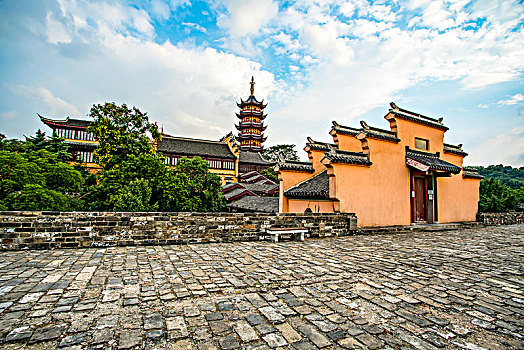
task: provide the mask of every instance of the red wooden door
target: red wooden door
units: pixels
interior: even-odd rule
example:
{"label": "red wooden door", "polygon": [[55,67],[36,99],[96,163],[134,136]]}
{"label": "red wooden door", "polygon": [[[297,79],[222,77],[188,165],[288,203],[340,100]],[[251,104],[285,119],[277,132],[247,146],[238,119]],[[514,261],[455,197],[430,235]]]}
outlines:
{"label": "red wooden door", "polygon": [[426,179],[422,177],[414,177],[414,188],[415,192],[414,205],[415,221],[419,222],[422,221],[427,221],[427,212],[426,189]]}

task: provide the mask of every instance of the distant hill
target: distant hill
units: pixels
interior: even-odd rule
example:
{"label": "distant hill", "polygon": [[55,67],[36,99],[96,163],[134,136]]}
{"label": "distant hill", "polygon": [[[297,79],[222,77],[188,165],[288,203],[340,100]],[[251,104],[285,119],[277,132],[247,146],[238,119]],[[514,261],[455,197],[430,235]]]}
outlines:
{"label": "distant hill", "polygon": [[479,174],[483,175],[486,179],[493,178],[499,181],[504,185],[513,189],[518,189],[524,187],[524,167],[514,168],[510,166],[505,166],[500,164],[498,165],[491,165],[487,167],[480,166],[475,168],[479,168]]}

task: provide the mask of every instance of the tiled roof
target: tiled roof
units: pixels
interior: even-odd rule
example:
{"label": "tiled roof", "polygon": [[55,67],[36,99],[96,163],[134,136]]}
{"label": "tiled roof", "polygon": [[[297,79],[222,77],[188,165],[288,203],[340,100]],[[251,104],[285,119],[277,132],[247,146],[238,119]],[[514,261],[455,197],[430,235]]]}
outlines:
{"label": "tiled roof", "polygon": [[339,134],[345,134],[347,135],[354,136],[358,135],[361,131],[361,129],[345,126],[339,124],[335,121],[332,121],[332,130],[334,130]]}
{"label": "tiled roof", "polygon": [[329,198],[329,177],[326,170],[325,170],[304,181],[301,182],[285,191],[284,194],[289,198],[302,198],[321,199],[325,199]]}
{"label": "tiled roof", "polygon": [[457,146],[444,143],[444,152],[456,154],[462,156],[467,156],[468,154],[462,150],[462,146],[461,144]]}
{"label": "tiled roof", "polygon": [[310,148],[312,150],[329,151],[332,148],[337,148],[337,145],[334,144],[317,141],[314,141],[312,138],[308,137],[307,136],[308,143],[307,141],[306,146]]}
{"label": "tiled roof", "polygon": [[484,179],[484,176],[480,175],[477,168],[465,167],[463,167],[463,178],[482,179]]}
{"label": "tiled roof", "polygon": [[172,153],[181,155],[211,157],[231,159],[236,159],[236,156],[231,151],[229,147],[226,143],[218,141],[205,140],[177,137],[163,134],[161,139],[158,143],[158,151],[165,153]]}
{"label": "tiled roof", "polygon": [[455,165],[440,159],[438,154],[429,153],[425,152],[417,151],[408,149],[406,153],[406,157],[421,163],[429,167],[429,169],[450,172],[454,174],[457,174],[461,172],[461,168]]}
{"label": "tiled roof", "polygon": [[289,170],[293,171],[310,172],[314,172],[314,169],[312,163],[308,162],[304,162],[294,161],[285,160],[285,161],[278,162],[278,166],[280,170]]}
{"label": "tiled roof", "polygon": [[275,183],[266,177],[260,174],[260,173],[256,171],[252,171],[247,173],[242,174],[239,176],[242,183],[261,183],[265,184],[276,185],[276,183]]}
{"label": "tiled roof", "polygon": [[39,113],[38,115],[44,124],[49,125],[49,124],[59,126],[59,125],[73,127],[79,127],[86,128],[90,126],[91,125],[91,121],[87,120],[75,119],[68,117],[64,120],[55,120],[41,116]]}
{"label": "tiled roof", "polygon": [[339,134],[344,134],[352,136],[356,136],[361,133],[365,134],[367,138],[371,138],[395,142],[401,141],[397,137],[395,132],[388,130],[368,126],[364,121],[361,121],[362,128],[355,128],[341,125],[334,121],[333,122],[332,130],[334,130]]}
{"label": "tiled roof", "polygon": [[246,196],[227,204],[227,207],[238,210],[242,211],[255,212],[274,213],[278,212],[279,201],[279,197],[268,197],[250,196]]}
{"label": "tiled roof", "polygon": [[267,194],[273,191],[279,187],[279,186],[275,184],[257,183],[246,183],[242,182],[241,185],[245,188],[254,193]]}
{"label": "tiled roof", "polygon": [[398,107],[395,103],[391,102],[390,105],[391,106],[390,113],[393,113],[399,118],[407,120],[432,127],[446,131],[448,128],[442,124],[443,118],[437,119],[425,116],[424,115],[409,111]]}
{"label": "tiled roof", "polygon": [[336,149],[324,153],[324,157],[328,159],[332,163],[342,163],[360,165],[368,165],[366,166],[372,165],[367,156],[367,155],[361,152],[353,152],[338,150],[334,150]]}
{"label": "tiled roof", "polygon": [[244,188],[237,188],[222,194],[227,202],[234,200],[236,198],[242,198],[245,196],[255,196],[255,194],[248,190]]}
{"label": "tiled roof", "polygon": [[264,159],[260,153],[260,152],[241,151],[239,157],[239,162],[242,163],[258,164],[271,166],[270,165],[275,165],[275,162],[267,161],[269,160]]}

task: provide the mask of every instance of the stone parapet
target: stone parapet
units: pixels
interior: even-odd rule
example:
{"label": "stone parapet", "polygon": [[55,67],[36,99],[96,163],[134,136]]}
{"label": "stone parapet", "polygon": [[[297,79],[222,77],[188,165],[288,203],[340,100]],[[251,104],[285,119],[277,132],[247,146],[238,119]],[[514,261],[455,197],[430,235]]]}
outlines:
{"label": "stone parapet", "polygon": [[477,216],[477,221],[482,222],[486,225],[505,225],[520,224],[524,223],[524,212],[507,212],[503,213],[479,213]]}
{"label": "stone parapet", "polygon": [[309,229],[308,237],[324,237],[345,235],[350,233],[350,220],[356,216],[350,213],[338,214],[274,214],[252,213],[171,213],[149,212],[145,213],[117,212],[0,212],[0,250],[67,248],[148,245],[251,241],[259,240],[264,230],[270,228],[303,227]]}

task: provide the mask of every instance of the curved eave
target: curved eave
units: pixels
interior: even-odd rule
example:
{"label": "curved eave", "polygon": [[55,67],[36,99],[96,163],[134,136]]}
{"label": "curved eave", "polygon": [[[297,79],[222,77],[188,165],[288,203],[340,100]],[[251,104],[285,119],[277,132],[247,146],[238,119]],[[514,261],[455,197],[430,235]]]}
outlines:
{"label": "curved eave", "polygon": [[452,149],[448,149],[444,148],[444,153],[447,153],[456,155],[464,157],[468,156],[468,153],[467,153],[463,151]]}
{"label": "curved eave", "polygon": [[249,146],[240,146],[240,149],[243,151],[250,151],[257,152],[262,151],[263,147]]}
{"label": "curved eave", "polygon": [[248,123],[244,123],[234,124],[238,131],[239,130],[246,128],[254,128],[258,129],[262,131],[266,130],[267,126],[265,126],[261,123],[257,123],[247,122]]}

